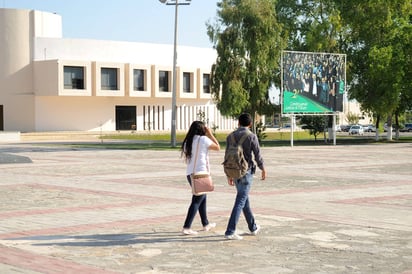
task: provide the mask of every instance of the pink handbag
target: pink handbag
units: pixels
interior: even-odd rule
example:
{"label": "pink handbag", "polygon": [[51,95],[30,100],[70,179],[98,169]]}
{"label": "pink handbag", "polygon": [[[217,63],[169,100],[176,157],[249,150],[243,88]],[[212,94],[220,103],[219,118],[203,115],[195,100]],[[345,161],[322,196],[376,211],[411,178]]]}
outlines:
{"label": "pink handbag", "polygon": [[202,174],[198,175],[193,175],[191,176],[192,190],[193,195],[199,196],[200,195],[207,194],[205,193],[214,191],[214,185],[211,176],[208,174]]}
{"label": "pink handbag", "polygon": [[196,155],[194,159],[193,172],[191,175],[191,181],[192,191],[193,195],[199,196],[208,193],[206,192],[210,192],[214,191],[214,185],[211,177],[209,173],[198,174],[194,174],[195,169],[196,165],[196,161],[198,156],[199,145],[200,141],[200,136],[199,138],[196,151]]}

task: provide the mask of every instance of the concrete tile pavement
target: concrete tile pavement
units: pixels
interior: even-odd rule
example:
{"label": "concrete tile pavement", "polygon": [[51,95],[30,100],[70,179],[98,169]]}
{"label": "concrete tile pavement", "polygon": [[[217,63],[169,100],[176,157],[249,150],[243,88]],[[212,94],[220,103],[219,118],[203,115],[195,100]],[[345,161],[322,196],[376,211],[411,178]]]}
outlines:
{"label": "concrete tile pavement", "polygon": [[[251,197],[251,205],[262,229],[258,236],[250,236],[242,215],[237,229],[245,236],[243,241],[227,241],[223,236],[236,192],[225,182],[221,165],[224,151],[211,153],[212,169],[217,191],[208,195],[209,219],[219,225],[213,231],[201,232],[196,236],[182,236],[180,232],[191,196],[184,174],[185,166],[178,151],[155,151],[88,149],[77,149],[61,144],[20,144],[0,145],[0,155],[15,156],[31,160],[18,163],[12,162],[0,164],[0,273],[412,273],[412,144],[375,144],[371,145],[288,147],[262,148],[268,172],[267,181],[260,181],[256,176]],[[201,224],[197,216],[193,229],[201,230]]]}

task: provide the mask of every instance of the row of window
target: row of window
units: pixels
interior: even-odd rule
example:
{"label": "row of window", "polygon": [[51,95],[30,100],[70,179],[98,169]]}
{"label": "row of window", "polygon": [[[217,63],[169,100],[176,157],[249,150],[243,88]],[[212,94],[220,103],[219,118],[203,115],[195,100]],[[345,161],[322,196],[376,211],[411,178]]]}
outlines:
{"label": "row of window", "polygon": [[[64,66],[64,89],[74,89],[85,90],[85,67],[81,66]],[[119,68],[100,67],[101,90],[120,90],[119,79]],[[133,91],[143,91],[147,90],[147,70],[143,69],[133,69]],[[171,71],[159,70],[158,77],[158,89],[162,92],[171,92],[171,78],[172,74]],[[182,89],[184,93],[194,93],[194,76],[192,72],[183,72],[182,79]],[[204,94],[210,94],[210,74],[206,73],[202,73],[202,90]]]}

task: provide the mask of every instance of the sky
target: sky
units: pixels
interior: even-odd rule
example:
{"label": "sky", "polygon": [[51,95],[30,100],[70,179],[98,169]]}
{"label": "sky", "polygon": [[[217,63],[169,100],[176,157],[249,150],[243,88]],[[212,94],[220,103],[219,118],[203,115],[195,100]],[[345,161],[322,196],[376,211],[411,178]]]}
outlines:
{"label": "sky", "polygon": [[[173,44],[174,34],[175,6],[162,4],[159,0],[0,0],[1,8],[30,9],[55,13],[62,16],[63,38],[78,38],[135,42],[169,44]],[[216,18],[217,4],[218,0],[192,0],[190,5],[178,5],[178,45],[212,48],[212,44],[209,40],[206,31],[206,22],[214,22]],[[179,2],[186,2],[186,0],[179,0]]]}

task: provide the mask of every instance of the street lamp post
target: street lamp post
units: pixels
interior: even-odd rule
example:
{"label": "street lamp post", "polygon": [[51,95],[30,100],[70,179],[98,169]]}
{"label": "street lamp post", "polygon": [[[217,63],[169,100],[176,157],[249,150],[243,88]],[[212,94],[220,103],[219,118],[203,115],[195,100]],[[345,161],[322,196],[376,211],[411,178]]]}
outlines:
{"label": "street lamp post", "polygon": [[177,59],[177,36],[178,14],[178,6],[181,5],[190,5],[190,0],[185,0],[185,2],[181,3],[180,4],[178,0],[158,0],[162,3],[168,5],[174,5],[175,7],[175,11],[174,34],[174,38],[173,61],[173,75],[172,82],[173,80],[172,87],[172,107],[171,112],[172,110],[171,127],[171,143],[172,147],[176,147],[176,99],[177,77],[176,73]]}

